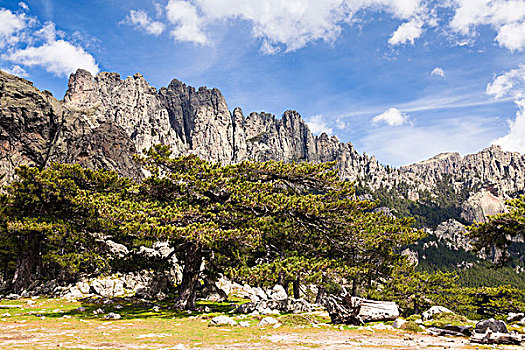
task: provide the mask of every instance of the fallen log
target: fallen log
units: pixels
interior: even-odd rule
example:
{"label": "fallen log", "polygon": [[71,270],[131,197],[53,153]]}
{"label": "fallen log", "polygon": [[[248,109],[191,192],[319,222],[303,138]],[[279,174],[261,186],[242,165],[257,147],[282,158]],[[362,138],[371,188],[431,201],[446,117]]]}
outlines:
{"label": "fallen log", "polygon": [[399,317],[399,311],[397,305],[393,302],[378,301],[359,298],[347,295],[338,297],[334,296],[330,296],[326,303],[326,308],[334,324],[341,324],[360,325],[367,322],[382,321],[392,321]]}
{"label": "fallen log", "polygon": [[486,333],[474,333],[470,339],[471,343],[486,344],[495,344],[516,345],[520,345],[522,341],[522,335],[515,333],[507,333],[493,332],[489,329]]}

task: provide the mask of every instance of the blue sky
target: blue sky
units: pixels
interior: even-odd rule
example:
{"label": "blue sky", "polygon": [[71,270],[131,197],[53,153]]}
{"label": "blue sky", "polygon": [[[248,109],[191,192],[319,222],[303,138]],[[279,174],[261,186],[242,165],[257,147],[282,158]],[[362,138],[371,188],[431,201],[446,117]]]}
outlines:
{"label": "blue sky", "polygon": [[50,90],[60,100],[64,94],[69,73],[80,67],[93,71],[115,71],[124,77],[140,71],[154,87],[166,86],[174,77],[194,86],[218,87],[226,97],[230,110],[240,106],[246,115],[253,111],[266,111],[280,116],[287,108],[299,111],[315,133],[326,131],[354,144],[358,151],[376,155],[380,162],[397,166],[425,159],[441,152],[457,151],[463,154],[476,152],[494,142],[511,151],[525,152],[525,0],[453,0],[441,1],[407,0],[231,0],[56,1],[48,0],[0,1],[0,68],[21,75],[34,82],[38,88]]}

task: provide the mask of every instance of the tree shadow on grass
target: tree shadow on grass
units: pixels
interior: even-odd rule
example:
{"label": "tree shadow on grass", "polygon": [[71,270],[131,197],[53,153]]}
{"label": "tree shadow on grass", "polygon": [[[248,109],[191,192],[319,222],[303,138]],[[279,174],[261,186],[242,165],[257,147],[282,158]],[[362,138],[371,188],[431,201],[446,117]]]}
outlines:
{"label": "tree shadow on grass", "polygon": [[[42,312],[34,316],[44,316],[50,318],[57,318],[72,317],[89,320],[90,319],[104,319],[110,313],[119,314],[122,320],[142,319],[149,318],[172,319],[181,319],[193,317],[207,318],[211,318],[217,315],[231,312],[241,303],[246,301],[234,300],[223,302],[197,301],[197,309],[191,311],[176,309],[173,306],[173,299],[165,301],[146,300],[128,297],[104,298],[87,298],[80,300],[81,306],[75,309],[65,310],[60,310],[56,312]],[[108,320],[114,320],[109,317]]]}

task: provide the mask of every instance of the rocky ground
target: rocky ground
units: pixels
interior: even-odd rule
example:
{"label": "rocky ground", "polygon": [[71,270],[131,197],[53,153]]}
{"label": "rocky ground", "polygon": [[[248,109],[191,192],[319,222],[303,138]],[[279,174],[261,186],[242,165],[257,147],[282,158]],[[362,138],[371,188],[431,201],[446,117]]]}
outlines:
{"label": "rocky ground", "polygon": [[[325,313],[315,313],[296,315],[273,315],[270,323],[263,321],[268,316],[246,315],[232,315],[227,312],[233,308],[229,303],[199,303],[202,312],[187,313],[169,309],[169,303],[155,303],[126,299],[107,299],[76,301],[36,298],[0,302],[0,349],[214,349],[308,349],[312,348],[333,349],[474,349],[483,347],[470,343],[467,337],[439,337],[399,330],[385,329],[384,325],[377,325],[361,329],[355,327],[331,325]],[[212,326],[212,320],[218,316],[238,322],[235,326],[223,324]],[[505,349],[517,349],[521,347],[506,346]]]}

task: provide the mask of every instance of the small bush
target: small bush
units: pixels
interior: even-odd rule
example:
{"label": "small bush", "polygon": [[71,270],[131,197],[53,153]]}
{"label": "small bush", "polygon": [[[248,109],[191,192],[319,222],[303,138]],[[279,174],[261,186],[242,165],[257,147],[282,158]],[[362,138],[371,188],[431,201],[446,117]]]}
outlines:
{"label": "small bush", "polygon": [[306,326],[314,324],[323,323],[329,323],[331,318],[316,315],[300,314],[288,314],[280,317],[279,320],[283,325],[288,326]]}
{"label": "small bush", "polygon": [[412,315],[406,318],[407,321],[413,321],[420,320],[421,318],[421,316],[416,314],[414,315]]}
{"label": "small bush", "polygon": [[433,316],[433,319],[427,325],[439,328],[443,328],[447,325],[464,325],[468,323],[469,321],[466,317],[459,315],[451,313],[440,313],[442,314],[437,314]]}
{"label": "small bush", "polygon": [[407,331],[416,333],[422,331],[421,327],[416,323],[412,321],[408,321],[400,328]]}

